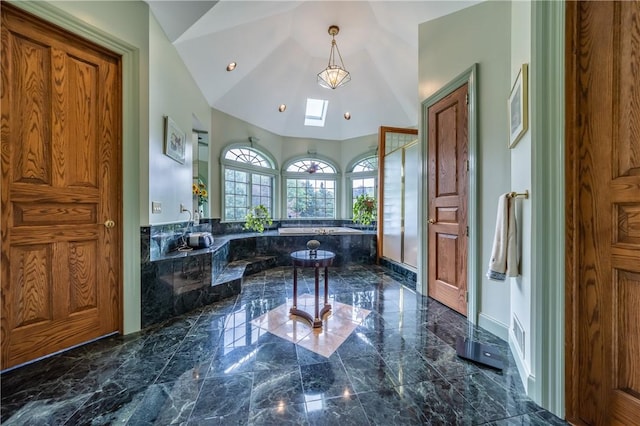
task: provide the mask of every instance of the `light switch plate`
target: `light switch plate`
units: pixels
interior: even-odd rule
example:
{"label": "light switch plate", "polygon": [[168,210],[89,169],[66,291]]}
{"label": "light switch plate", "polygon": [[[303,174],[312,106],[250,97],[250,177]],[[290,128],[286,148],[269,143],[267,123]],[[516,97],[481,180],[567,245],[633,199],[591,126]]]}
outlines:
{"label": "light switch plate", "polygon": [[152,214],[161,214],[162,212],[162,206],[161,202],[158,202],[152,201]]}

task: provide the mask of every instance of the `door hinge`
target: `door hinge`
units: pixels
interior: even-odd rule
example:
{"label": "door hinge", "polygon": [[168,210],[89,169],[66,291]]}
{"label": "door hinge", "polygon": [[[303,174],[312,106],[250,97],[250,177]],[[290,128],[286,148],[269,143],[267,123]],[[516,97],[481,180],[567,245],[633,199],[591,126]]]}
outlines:
{"label": "door hinge", "polygon": [[465,165],[466,171],[469,171],[469,160],[465,160]]}
{"label": "door hinge", "polygon": [[470,301],[469,300],[469,293],[467,292],[466,291],[465,296],[466,302]]}
{"label": "door hinge", "polygon": [[469,97],[468,92],[465,96],[465,102],[468,106],[469,102]]}
{"label": "door hinge", "polygon": [[466,235],[468,238],[469,234],[469,228],[467,225],[466,230]]}

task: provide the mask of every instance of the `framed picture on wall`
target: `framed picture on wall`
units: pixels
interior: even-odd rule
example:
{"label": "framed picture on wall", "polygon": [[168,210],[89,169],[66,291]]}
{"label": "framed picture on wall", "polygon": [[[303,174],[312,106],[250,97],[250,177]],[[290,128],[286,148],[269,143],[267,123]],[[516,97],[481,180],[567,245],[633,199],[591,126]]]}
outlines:
{"label": "framed picture on wall", "polygon": [[164,118],[164,154],[184,165],[185,159],[186,141],[186,137],[185,133],[181,131],[174,121],[170,117],[166,116]]}
{"label": "framed picture on wall", "polygon": [[508,101],[509,127],[510,131],[509,136],[509,148],[513,148],[528,129],[528,64],[523,64],[512,87]]}

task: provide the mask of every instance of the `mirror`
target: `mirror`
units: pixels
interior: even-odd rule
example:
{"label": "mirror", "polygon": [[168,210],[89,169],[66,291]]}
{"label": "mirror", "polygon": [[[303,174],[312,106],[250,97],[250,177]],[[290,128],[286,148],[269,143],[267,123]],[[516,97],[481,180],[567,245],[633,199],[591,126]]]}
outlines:
{"label": "mirror", "polygon": [[209,159],[209,135],[205,132],[194,130],[192,135],[193,159],[193,209],[197,214],[198,219],[209,217],[210,213],[209,206]]}

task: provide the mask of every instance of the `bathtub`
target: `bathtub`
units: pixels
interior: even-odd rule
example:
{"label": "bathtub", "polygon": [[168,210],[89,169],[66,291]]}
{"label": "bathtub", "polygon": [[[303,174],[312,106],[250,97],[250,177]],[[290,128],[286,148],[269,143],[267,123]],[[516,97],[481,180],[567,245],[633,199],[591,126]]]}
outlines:
{"label": "bathtub", "polygon": [[279,235],[340,235],[363,234],[362,230],[346,227],[342,227],[320,226],[318,227],[282,227],[278,228]]}

